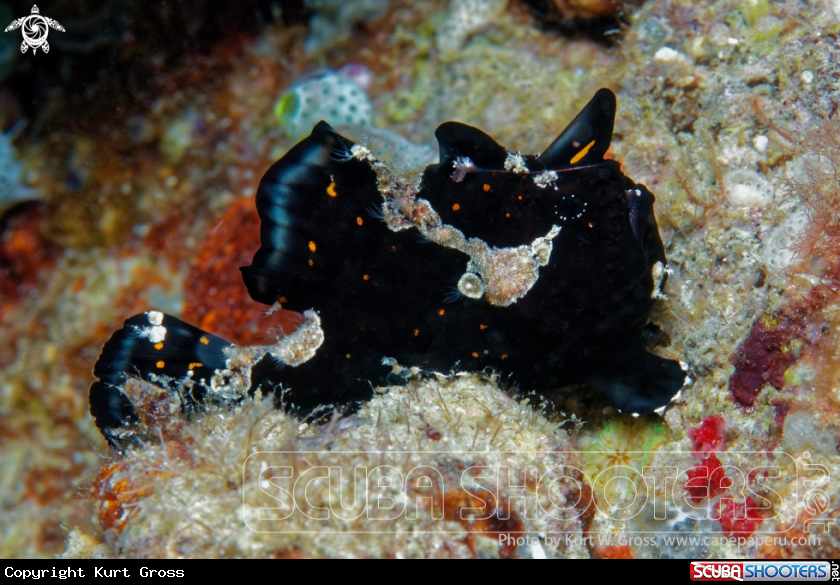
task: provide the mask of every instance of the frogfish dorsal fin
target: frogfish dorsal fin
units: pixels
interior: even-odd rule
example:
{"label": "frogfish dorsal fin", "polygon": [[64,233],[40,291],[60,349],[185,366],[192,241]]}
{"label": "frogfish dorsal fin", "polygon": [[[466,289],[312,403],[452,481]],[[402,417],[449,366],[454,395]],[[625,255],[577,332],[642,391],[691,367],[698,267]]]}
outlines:
{"label": "frogfish dorsal fin", "polygon": [[441,165],[458,157],[468,157],[476,166],[487,169],[502,169],[507,156],[507,151],[487,134],[477,128],[457,122],[450,121],[440,125],[434,133],[439,143]]}
{"label": "frogfish dorsal fin", "polygon": [[611,90],[603,88],[598,90],[591,100],[550,146],[540,155],[539,159],[547,169],[555,169],[577,164],[593,164],[601,161],[609,148],[611,141],[616,110],[616,96]]}

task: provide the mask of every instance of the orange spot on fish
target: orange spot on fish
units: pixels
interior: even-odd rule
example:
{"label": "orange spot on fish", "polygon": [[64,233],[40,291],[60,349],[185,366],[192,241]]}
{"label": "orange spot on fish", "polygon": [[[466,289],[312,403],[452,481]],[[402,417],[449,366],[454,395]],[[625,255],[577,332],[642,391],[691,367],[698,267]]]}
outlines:
{"label": "orange spot on fish", "polygon": [[593,140],[588,144],[571,159],[570,164],[575,164],[585,157],[591,148],[595,144],[595,140]]}
{"label": "orange spot on fish", "polygon": [[326,191],[329,196],[331,197],[335,197],[337,196],[337,192],[335,190],[335,181],[331,182]]}

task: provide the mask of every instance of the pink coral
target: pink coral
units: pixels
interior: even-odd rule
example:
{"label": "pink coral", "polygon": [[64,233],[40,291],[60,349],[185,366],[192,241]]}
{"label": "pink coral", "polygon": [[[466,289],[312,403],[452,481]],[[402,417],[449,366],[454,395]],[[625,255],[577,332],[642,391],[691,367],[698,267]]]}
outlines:
{"label": "pink coral", "polygon": [[694,467],[686,472],[689,479],[685,482],[684,487],[694,502],[698,502],[708,498],[713,498],[725,492],[732,483],[726,476],[723,468],[717,457],[713,454],[710,454]]}
{"label": "pink coral", "polygon": [[715,514],[719,516],[720,522],[724,532],[728,537],[734,534],[743,535],[749,535],[753,534],[758,526],[763,520],[763,514],[752,498],[748,496],[744,502],[736,503],[732,500],[728,498],[722,499],[714,506]]}
{"label": "pink coral", "polygon": [[725,420],[721,414],[714,414],[703,419],[701,425],[697,427],[691,428],[687,431],[687,435],[693,442],[693,450],[701,453],[705,455],[723,450],[725,437],[724,436]]}

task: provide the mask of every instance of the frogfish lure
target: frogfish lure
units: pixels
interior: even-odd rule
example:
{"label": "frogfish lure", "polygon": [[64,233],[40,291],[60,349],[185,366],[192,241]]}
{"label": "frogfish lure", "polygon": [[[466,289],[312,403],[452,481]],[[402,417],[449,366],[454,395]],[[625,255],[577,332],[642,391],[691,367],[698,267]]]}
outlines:
{"label": "frogfish lure", "polygon": [[371,397],[372,388],[394,382],[395,364],[442,372],[490,368],[511,375],[522,390],[546,391],[571,384],[587,384],[601,390],[622,412],[647,413],[663,409],[683,386],[685,375],[679,363],[648,352],[641,335],[669,271],[653,211],[654,197],[647,188],[624,175],[616,161],[604,158],[611,141],[617,101],[612,91],[602,88],[547,150],[535,156],[509,152],[481,130],[456,122],[443,123],[436,131],[440,162],[408,175],[398,173],[374,157],[369,149],[340,135],[323,121],[266,172],[257,191],[261,244],[250,265],[240,268],[251,298],[266,305],[302,312],[305,320],[297,330],[263,346],[238,346],[171,316],[152,310],[132,317],[105,344],[94,369],[89,403],[99,429],[116,449],[141,437],[150,423],[141,398],[143,387],[174,397],[182,412],[237,405],[248,394],[273,392],[297,408],[310,409],[323,404],[348,404]]}

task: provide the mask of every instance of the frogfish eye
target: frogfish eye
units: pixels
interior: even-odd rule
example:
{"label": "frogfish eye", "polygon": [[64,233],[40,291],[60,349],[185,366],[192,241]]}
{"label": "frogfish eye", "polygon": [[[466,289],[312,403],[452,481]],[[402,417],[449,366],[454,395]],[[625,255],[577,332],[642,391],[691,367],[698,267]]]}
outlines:
{"label": "frogfish eye", "polygon": [[561,220],[571,220],[578,219],[582,216],[586,209],[587,203],[573,194],[568,196],[563,197],[561,201],[556,205],[555,209],[558,216]]}

